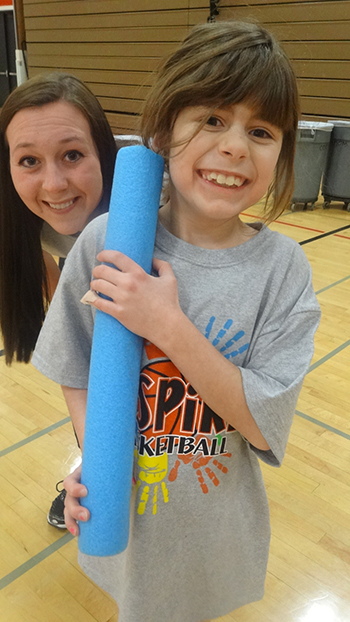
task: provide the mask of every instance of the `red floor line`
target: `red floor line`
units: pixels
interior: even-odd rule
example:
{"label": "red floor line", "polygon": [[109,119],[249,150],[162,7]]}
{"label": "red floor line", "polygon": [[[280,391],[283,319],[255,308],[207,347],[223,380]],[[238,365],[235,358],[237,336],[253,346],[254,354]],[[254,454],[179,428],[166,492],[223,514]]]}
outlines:
{"label": "red floor line", "polygon": [[345,239],[350,240],[350,237],[348,236],[341,235],[339,234],[335,234],[334,237],[339,237]]}
{"label": "red floor line", "polygon": [[[325,231],[307,227],[291,223],[289,223],[282,221],[276,220],[272,222],[274,222],[276,223],[294,227],[319,233],[326,233]],[[260,217],[258,216],[246,213],[245,214],[246,216],[259,219]]]}

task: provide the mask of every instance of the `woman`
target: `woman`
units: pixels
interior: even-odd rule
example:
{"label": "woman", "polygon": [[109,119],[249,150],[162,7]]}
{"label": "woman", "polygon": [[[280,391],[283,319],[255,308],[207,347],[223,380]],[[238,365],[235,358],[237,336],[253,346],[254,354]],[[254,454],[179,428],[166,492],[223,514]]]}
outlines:
{"label": "woman", "polygon": [[[112,182],[116,149],[114,138],[104,113],[96,98],[80,80],[67,74],[54,73],[33,78],[16,89],[7,99],[1,111],[0,120],[0,323],[4,341],[6,364],[15,360],[29,362],[58,273],[53,264],[52,255],[65,258],[79,233],[92,218],[107,210]],[[89,172],[95,175],[90,181],[87,170],[84,178],[79,172],[89,156],[92,165]],[[74,178],[79,176],[85,184],[87,188],[74,188]],[[60,164],[64,158],[67,164],[65,172]],[[64,208],[66,198],[75,202]],[[80,123],[78,133],[75,123]],[[90,152],[86,156],[84,148]],[[85,193],[84,201],[80,196]]]}
{"label": "woman", "polygon": [[[57,284],[60,272],[53,255],[64,259],[87,223],[100,214],[108,210],[117,147],[105,114],[96,98],[79,79],[68,74],[56,72],[32,78],[13,91],[4,104],[0,114],[0,322],[6,362],[9,366],[13,360],[29,362],[51,298]],[[56,527],[65,527],[63,513],[65,491],[63,490],[53,503],[47,520]]]}

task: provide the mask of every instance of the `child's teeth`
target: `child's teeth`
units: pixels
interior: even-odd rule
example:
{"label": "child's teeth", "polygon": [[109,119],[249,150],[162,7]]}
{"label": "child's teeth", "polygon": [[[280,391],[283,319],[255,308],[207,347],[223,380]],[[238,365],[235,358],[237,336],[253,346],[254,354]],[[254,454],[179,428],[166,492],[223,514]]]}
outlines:
{"label": "child's teeth", "polygon": [[239,187],[243,185],[244,181],[234,176],[227,176],[223,174],[217,174],[216,172],[212,172],[207,175],[203,175],[205,176],[203,177],[209,181],[214,181],[219,184],[221,185],[225,185],[231,187],[235,185],[235,186]]}

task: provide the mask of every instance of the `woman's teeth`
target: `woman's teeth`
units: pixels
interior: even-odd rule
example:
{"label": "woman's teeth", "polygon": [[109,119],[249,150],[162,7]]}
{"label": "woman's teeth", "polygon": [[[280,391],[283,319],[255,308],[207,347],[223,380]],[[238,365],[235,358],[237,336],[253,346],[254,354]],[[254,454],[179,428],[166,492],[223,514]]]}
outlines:
{"label": "woman's teeth", "polygon": [[54,209],[58,210],[62,210],[69,207],[74,203],[75,199],[63,203],[57,204],[48,202],[49,206]]}
{"label": "woman's teeth", "polygon": [[242,186],[245,180],[234,176],[227,176],[221,173],[212,172],[208,174],[202,173],[203,178],[209,181],[213,181],[217,184],[221,186],[226,186],[231,187],[235,186],[238,187]]}

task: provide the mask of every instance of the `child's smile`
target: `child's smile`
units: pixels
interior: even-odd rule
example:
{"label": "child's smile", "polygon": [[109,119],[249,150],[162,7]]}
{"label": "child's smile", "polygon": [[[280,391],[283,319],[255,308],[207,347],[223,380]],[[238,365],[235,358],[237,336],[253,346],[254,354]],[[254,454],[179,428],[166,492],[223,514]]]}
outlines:
{"label": "child's smile", "polygon": [[246,179],[230,174],[226,174],[221,172],[211,171],[212,172],[201,171],[202,177],[207,180],[213,183],[222,187],[230,187],[228,188],[237,187],[241,187],[246,181]]}
{"label": "child's smile", "polygon": [[[238,217],[240,213],[260,200],[265,194],[272,180],[282,144],[282,131],[275,126],[261,119],[251,107],[242,103],[224,109],[216,110],[203,127],[185,146],[174,147],[170,152],[169,166],[170,178],[170,211],[179,223],[191,222],[191,231],[210,231],[219,227],[223,237],[229,239],[242,225]],[[208,109],[203,107],[188,107],[179,114],[175,122],[172,139],[175,143],[188,140],[196,131],[199,125],[208,113]]]}

